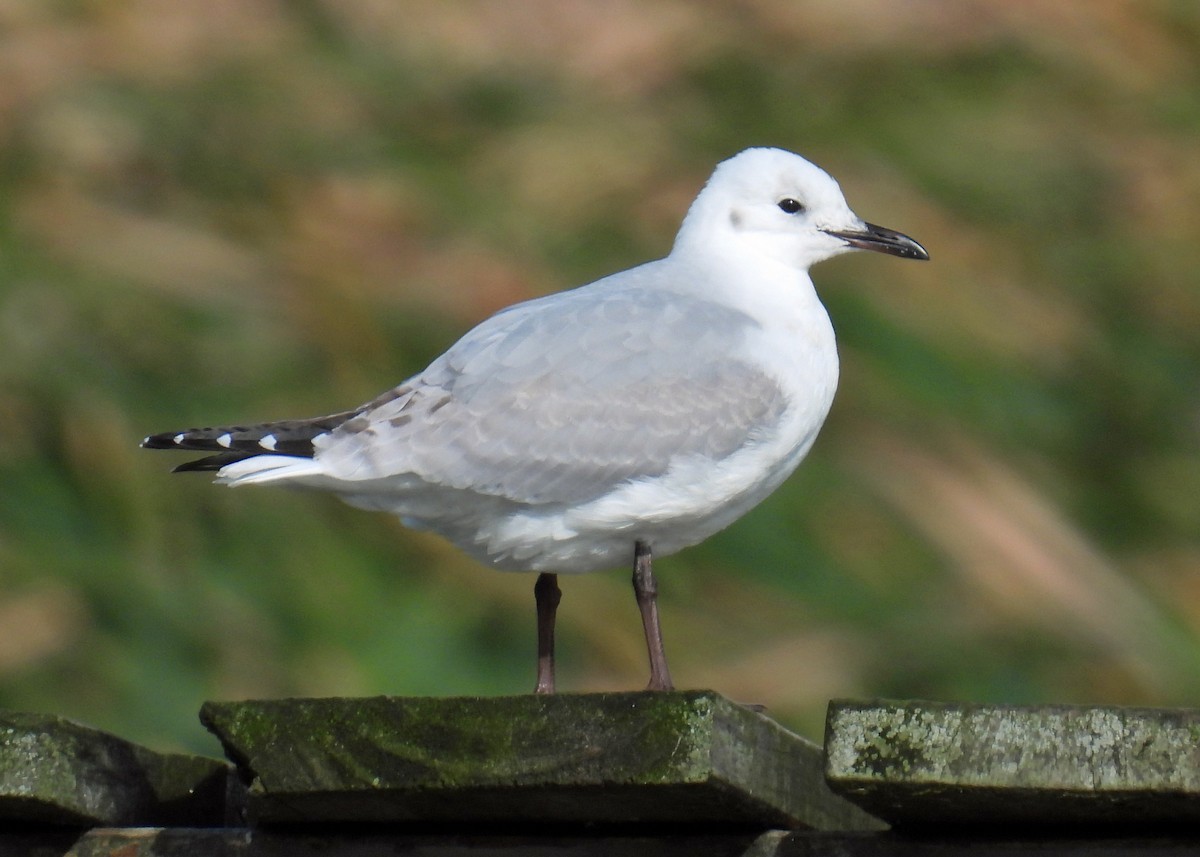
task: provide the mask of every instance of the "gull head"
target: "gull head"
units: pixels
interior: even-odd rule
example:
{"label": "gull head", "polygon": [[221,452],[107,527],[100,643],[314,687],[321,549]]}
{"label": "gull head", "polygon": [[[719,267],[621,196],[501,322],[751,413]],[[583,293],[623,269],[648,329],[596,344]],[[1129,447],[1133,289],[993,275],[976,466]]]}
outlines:
{"label": "gull head", "polygon": [[720,164],[692,205],[676,239],[675,248],[740,248],[805,270],[816,263],[855,249],[871,250],[910,259],[927,260],[929,255],[921,245],[907,235],[866,222],[850,209],[837,182],[823,170],[796,154],[773,148],[754,148],[745,150]]}

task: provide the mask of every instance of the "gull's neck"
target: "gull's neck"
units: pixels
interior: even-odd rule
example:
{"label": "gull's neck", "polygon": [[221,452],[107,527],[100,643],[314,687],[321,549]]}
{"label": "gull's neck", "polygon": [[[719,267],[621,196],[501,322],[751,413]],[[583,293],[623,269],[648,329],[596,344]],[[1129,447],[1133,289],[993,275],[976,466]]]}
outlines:
{"label": "gull's neck", "polygon": [[784,325],[808,325],[807,319],[814,319],[827,326],[828,318],[806,269],[757,251],[753,244],[718,236],[712,241],[678,242],[663,263],[676,269],[661,281],[672,283],[671,287],[743,311],[765,327]]}

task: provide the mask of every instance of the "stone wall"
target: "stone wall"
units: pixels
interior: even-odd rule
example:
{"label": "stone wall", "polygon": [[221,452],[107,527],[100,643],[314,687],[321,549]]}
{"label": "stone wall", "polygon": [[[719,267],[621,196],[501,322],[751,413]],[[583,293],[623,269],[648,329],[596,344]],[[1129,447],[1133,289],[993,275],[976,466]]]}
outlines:
{"label": "stone wall", "polygon": [[201,857],[533,854],[614,855],[848,855],[1073,853],[1082,854],[1184,854],[1200,848],[1200,712],[1189,710],[999,706],[885,701],[831,702],[824,748],[791,733],[768,717],[709,691],[477,698],[296,699],[205,704],[200,718],[221,742],[229,761],[157,752],[55,716],[0,713],[0,854],[4,857]]}

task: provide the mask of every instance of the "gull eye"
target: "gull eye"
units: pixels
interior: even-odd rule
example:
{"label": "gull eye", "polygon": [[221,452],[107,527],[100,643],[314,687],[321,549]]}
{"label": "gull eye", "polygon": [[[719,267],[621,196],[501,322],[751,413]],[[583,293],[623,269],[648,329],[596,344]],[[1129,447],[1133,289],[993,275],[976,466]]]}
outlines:
{"label": "gull eye", "polygon": [[795,214],[805,210],[805,206],[799,201],[793,198],[783,198],[778,203],[778,207],[784,212],[788,214]]}

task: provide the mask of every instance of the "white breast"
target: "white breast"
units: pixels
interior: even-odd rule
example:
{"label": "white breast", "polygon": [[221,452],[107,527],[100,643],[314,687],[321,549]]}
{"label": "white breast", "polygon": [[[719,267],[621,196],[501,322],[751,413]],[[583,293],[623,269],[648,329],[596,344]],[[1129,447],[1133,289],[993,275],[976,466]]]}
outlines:
{"label": "white breast", "polygon": [[664,476],[630,482],[589,503],[547,514],[547,510],[525,509],[480,522],[469,546],[454,539],[479,558],[499,568],[572,573],[604,569],[629,562],[634,540],[645,540],[660,557],[694,545],[740,518],[774,491],[808,453],[831,407],[838,379],[838,361],[833,328],[806,275],[799,284],[792,271],[786,290],[760,292],[753,301],[742,302],[761,321],[761,329],[739,345],[739,357],[748,357],[777,379],[789,403],[777,421],[737,452],[718,462],[701,456],[679,457]]}

